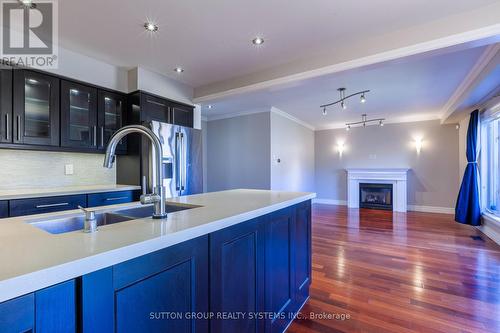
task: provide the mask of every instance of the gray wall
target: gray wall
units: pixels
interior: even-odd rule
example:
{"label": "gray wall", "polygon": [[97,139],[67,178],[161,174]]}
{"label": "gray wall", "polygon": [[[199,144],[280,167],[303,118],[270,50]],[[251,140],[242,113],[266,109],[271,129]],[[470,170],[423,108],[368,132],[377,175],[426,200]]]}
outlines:
{"label": "gray wall", "polygon": [[[454,207],[459,185],[459,132],[454,125],[440,125],[440,120],[409,123],[388,124],[383,127],[377,126],[369,126],[365,128],[354,128],[349,131],[342,129],[315,131],[315,157],[316,191],[319,199],[346,200],[347,186],[347,179],[345,168],[411,167],[408,177],[408,204],[413,205],[444,207]],[[414,143],[414,136],[420,136],[424,139],[421,154],[417,154]],[[336,148],[338,141],[345,141],[345,150],[341,158]]]}
{"label": "gray wall", "polygon": [[270,189],[271,172],[270,167],[270,112],[265,112],[225,119],[209,121],[207,125],[207,191],[213,191],[238,188]]}
{"label": "gray wall", "polygon": [[[278,190],[303,191],[314,191],[314,131],[304,126],[277,113],[271,112],[271,190]],[[281,163],[276,163],[279,157]]]}

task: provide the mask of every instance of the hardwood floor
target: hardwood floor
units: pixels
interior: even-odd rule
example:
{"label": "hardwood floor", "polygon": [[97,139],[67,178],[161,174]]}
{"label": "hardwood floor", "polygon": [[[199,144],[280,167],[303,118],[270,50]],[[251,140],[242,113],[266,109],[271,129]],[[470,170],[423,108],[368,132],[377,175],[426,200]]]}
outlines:
{"label": "hardwood floor", "polygon": [[[374,210],[348,210],[345,206],[313,205],[312,221],[313,275],[310,298],[299,316],[306,318],[296,319],[287,332],[496,332],[500,332],[500,247],[474,228],[454,223],[452,215],[411,212],[405,214]],[[336,314],[337,318],[329,319],[320,317]],[[483,240],[473,240],[470,236],[481,236]],[[316,318],[308,318],[311,312],[316,313]]]}

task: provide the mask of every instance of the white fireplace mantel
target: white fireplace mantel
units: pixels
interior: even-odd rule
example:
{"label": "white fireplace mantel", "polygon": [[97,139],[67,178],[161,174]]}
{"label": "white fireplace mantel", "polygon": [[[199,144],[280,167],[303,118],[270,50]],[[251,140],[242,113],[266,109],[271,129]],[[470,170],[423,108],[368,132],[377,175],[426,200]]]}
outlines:
{"label": "white fireplace mantel", "polygon": [[402,212],[407,212],[407,178],[408,168],[376,168],[358,169],[350,168],[346,170],[348,175],[347,179],[348,183],[348,188],[347,203],[349,208],[359,208],[359,183],[376,183],[393,184],[393,211]]}

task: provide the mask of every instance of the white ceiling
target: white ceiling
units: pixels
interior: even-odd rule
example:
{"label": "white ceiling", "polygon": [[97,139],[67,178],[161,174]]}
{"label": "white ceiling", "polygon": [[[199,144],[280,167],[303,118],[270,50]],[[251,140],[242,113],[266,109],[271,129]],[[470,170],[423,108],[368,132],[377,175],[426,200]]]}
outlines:
{"label": "white ceiling", "polygon": [[[403,1],[387,0],[311,0],[307,1],[275,0],[254,0],[250,1],[226,0],[105,0],[59,0],[59,42],[66,48],[124,67],[140,66],[178,79],[192,86],[197,87],[269,69],[318,55],[334,52],[345,45],[359,43],[367,39],[394,31],[408,28],[498,2],[498,0],[407,0]],[[142,27],[147,16],[157,22],[160,27],[159,33],[151,38]],[[249,43],[255,35],[262,35],[266,41],[262,47],[256,48]],[[185,67],[185,73],[177,75],[172,71],[175,66]]]}
{"label": "white ceiling", "polygon": [[[275,107],[319,129],[341,127],[347,122],[357,121],[361,120],[361,114],[366,113],[369,118],[386,117],[388,122],[393,122],[432,119],[438,119],[441,115],[443,107],[470,71],[486,48],[477,47],[453,52],[442,52],[411,57],[376,65],[324,76],[258,91],[241,94],[211,101],[213,108],[209,110],[205,104],[202,110],[203,115],[213,119],[230,114],[243,113],[254,110],[263,110]],[[336,88],[347,87],[346,95],[362,90],[370,89],[366,104],[360,104],[358,96],[347,100],[348,110],[342,110],[339,106],[330,108],[327,116],[323,116],[319,106],[340,99]]]}

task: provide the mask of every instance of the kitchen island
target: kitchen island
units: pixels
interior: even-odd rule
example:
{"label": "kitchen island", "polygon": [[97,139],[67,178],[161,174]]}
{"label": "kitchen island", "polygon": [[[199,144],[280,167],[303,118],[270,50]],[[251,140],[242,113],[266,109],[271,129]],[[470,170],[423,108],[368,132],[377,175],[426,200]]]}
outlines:
{"label": "kitchen island", "polygon": [[[311,193],[284,192],[255,190],[232,190],[169,199],[169,204],[184,209],[169,214],[167,220],[154,220],[148,217],[129,220],[100,227],[98,232],[87,234],[80,231],[52,234],[34,226],[46,220],[61,219],[82,214],[77,211],[64,212],[0,220],[0,256],[2,264],[0,278],[0,331],[74,331],[78,329],[84,332],[190,331],[207,332],[210,328],[212,332],[257,331],[282,332],[308,297],[311,271],[311,234],[310,201],[315,195]],[[110,206],[94,210],[99,212],[129,209],[138,203]]]}

